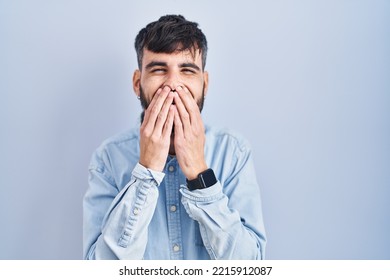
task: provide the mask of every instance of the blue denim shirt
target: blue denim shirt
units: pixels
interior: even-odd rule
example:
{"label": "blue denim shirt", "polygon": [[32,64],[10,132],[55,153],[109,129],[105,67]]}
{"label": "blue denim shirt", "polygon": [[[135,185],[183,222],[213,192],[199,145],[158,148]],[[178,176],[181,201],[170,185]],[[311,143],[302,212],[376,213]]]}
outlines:
{"label": "blue denim shirt", "polygon": [[218,182],[209,188],[191,191],[186,188],[186,179],[179,166],[175,157],[168,156],[163,172],[157,172],[146,168],[139,164],[139,129],[134,129],[108,139],[93,154],[89,168],[89,187],[85,195],[83,207],[84,213],[84,259],[91,259],[264,259],[266,239],[263,221],[261,200],[250,148],[247,142],[239,135],[226,130],[213,128],[206,126],[206,136],[205,155],[208,166],[214,170]]}

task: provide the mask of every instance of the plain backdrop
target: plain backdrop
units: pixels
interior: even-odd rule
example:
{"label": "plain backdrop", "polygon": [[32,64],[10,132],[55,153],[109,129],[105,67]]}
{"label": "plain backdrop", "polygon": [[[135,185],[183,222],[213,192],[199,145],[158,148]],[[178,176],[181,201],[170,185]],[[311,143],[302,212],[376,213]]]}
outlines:
{"label": "plain backdrop", "polygon": [[231,128],[243,134],[251,143],[262,196],[264,216],[268,239],[266,254],[267,259],[390,259],[390,0],[251,1],[174,1],[103,1],[44,1],[0,0],[0,259],[82,259],[82,199],[87,187],[88,165],[92,153],[105,138],[139,124],[140,105],[132,90],[132,74],[137,66],[133,42],[138,31],[148,23],[166,14],[181,14],[190,20],[198,22],[208,38],[209,52],[206,68],[210,74],[210,86],[203,114],[205,123]]}

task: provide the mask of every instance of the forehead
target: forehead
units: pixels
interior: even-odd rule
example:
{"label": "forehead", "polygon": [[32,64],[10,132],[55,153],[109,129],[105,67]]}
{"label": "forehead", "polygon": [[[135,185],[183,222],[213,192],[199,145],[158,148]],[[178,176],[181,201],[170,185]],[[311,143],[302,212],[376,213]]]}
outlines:
{"label": "forehead", "polygon": [[202,59],[201,55],[200,50],[195,50],[193,53],[189,50],[180,51],[176,51],[172,53],[158,53],[154,52],[144,49],[142,60],[142,67],[152,62],[162,62],[167,64],[167,66],[176,66],[185,63],[193,63],[197,65],[201,70],[202,63]]}

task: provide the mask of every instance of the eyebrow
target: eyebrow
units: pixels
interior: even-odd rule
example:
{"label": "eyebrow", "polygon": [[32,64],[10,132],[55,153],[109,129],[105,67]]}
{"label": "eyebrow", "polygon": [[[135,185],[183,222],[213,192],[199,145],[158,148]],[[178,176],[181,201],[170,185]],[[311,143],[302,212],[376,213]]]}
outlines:
{"label": "eyebrow", "polygon": [[181,68],[192,68],[198,71],[200,71],[200,69],[196,64],[192,63],[183,63],[179,65]]}
{"label": "eyebrow", "polygon": [[153,61],[151,62],[145,66],[145,69],[149,69],[154,67],[157,66],[161,66],[166,67],[167,65],[167,63],[158,61]]}

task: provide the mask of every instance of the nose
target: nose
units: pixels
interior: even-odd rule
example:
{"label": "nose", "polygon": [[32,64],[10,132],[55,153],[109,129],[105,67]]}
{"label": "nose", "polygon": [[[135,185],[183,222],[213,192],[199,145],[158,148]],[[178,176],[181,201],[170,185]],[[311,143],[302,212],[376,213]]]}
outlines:
{"label": "nose", "polygon": [[182,86],[182,83],[178,74],[173,72],[169,72],[171,73],[168,73],[167,78],[164,83],[163,86],[169,86],[173,92],[179,85]]}

